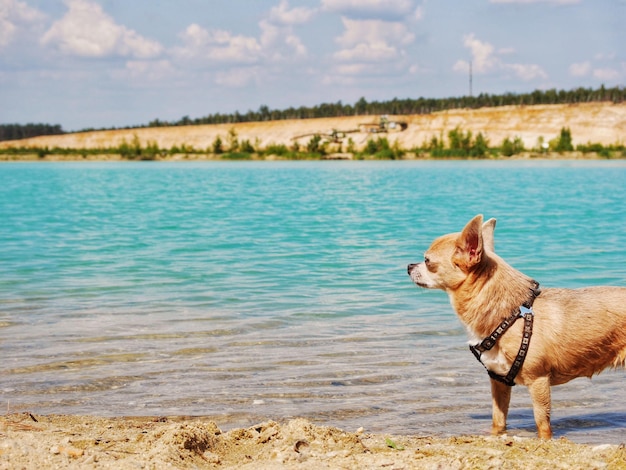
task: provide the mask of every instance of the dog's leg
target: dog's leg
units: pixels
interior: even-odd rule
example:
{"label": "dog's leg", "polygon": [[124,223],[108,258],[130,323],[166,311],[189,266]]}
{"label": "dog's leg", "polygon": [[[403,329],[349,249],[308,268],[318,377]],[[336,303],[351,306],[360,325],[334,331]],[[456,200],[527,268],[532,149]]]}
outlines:
{"label": "dog's leg", "polygon": [[550,422],[551,404],[551,400],[550,381],[549,377],[540,377],[529,385],[529,390],[533,404],[533,408],[534,416],[537,427],[538,435],[540,438],[549,439],[552,437],[552,431]]}
{"label": "dog's leg", "polygon": [[508,413],[512,387],[506,385],[491,378],[492,408],[492,429],[491,433],[494,435],[500,434],[506,431],[506,422]]}

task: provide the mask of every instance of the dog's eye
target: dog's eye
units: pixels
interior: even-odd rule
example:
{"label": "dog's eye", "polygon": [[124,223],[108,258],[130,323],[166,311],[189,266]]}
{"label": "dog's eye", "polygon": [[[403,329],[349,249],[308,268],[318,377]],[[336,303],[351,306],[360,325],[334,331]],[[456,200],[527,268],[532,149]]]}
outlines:
{"label": "dog's eye", "polygon": [[428,256],[425,256],[424,258],[424,262],[427,269],[431,272],[436,272],[437,268],[437,264],[431,260]]}

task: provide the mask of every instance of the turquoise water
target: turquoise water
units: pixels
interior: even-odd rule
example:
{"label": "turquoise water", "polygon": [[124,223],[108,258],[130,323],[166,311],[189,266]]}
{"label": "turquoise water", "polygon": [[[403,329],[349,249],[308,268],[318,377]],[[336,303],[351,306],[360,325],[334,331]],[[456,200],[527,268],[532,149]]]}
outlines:
{"label": "turquoise water", "polygon": [[[626,285],[626,162],[458,162],[8,163],[0,165],[0,403],[6,409],[45,413],[86,413],[100,415],[207,415],[226,428],[301,415],[318,423],[379,432],[452,435],[488,432],[490,424],[489,383],[484,371],[467,349],[465,333],[443,292],[418,290],[406,275],[406,264],[418,261],[434,237],[459,229],[478,212],[497,219],[496,250],[509,262],[547,286]],[[553,419],[556,435],[584,442],[623,442],[626,429],[626,372],[610,370],[592,380],[579,379],[553,389]],[[514,434],[531,435],[535,430],[527,389],[515,387],[509,423]]]}

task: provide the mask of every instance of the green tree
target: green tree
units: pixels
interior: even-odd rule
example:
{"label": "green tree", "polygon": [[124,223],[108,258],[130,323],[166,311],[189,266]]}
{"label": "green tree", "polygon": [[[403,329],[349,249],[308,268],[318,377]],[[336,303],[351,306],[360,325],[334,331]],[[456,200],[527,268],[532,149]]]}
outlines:
{"label": "green tree", "polygon": [[246,139],[242,141],[240,145],[240,149],[241,151],[246,153],[250,153],[250,154],[255,152],[255,149],[248,139]]}
{"label": "green tree", "polygon": [[133,139],[131,142],[131,151],[132,153],[131,158],[137,158],[141,156],[142,152],[141,142],[137,134],[133,134]]}
{"label": "green tree", "polygon": [[231,152],[236,152],[239,150],[240,144],[239,146],[238,136],[236,130],[232,127],[228,132],[228,137],[227,135],[228,143],[228,151]]}
{"label": "green tree", "polygon": [[481,132],[479,132],[471,146],[470,155],[477,157],[483,157],[488,153],[489,149],[489,143],[488,141]]}
{"label": "green tree", "polygon": [[554,143],[553,150],[560,153],[564,152],[573,151],[574,149],[572,142],[571,132],[569,128],[562,128],[559,136]]}
{"label": "green tree", "polygon": [[218,135],[214,141],[212,145],[212,150],[214,154],[222,154],[224,151],[223,147],[223,143],[221,137]]}
{"label": "green tree", "polygon": [[368,104],[365,98],[361,97],[355,104],[354,106],[354,110],[356,115],[363,115],[367,114]]}
{"label": "green tree", "polygon": [[315,134],[309,141],[307,144],[306,148],[308,153],[322,153],[321,136],[317,134]]}
{"label": "green tree", "polygon": [[122,158],[130,159],[134,159],[140,157],[142,153],[141,142],[137,134],[134,134],[131,143],[128,143],[124,138],[118,146],[117,150]]}
{"label": "green tree", "polygon": [[369,155],[374,155],[379,149],[379,147],[376,142],[372,139],[368,139],[368,140],[365,147],[364,152],[365,153]]}
{"label": "green tree", "polygon": [[50,153],[48,148],[46,145],[45,147],[41,147],[37,149],[37,154],[39,159],[43,159],[44,158]]}
{"label": "green tree", "polygon": [[443,137],[438,138],[437,136],[432,136],[431,140],[430,141],[426,147],[428,151],[435,151],[442,150],[444,147]]}
{"label": "green tree", "polygon": [[449,146],[450,150],[457,150],[461,154],[468,155],[471,148],[472,136],[471,130],[464,133],[458,125],[456,128],[448,132]]}
{"label": "green tree", "polygon": [[525,150],[523,142],[519,136],[517,136],[512,140],[508,138],[508,137],[504,139],[501,145],[500,150],[501,154],[508,157],[522,152]]}
{"label": "green tree", "polygon": [[156,158],[161,152],[157,142],[155,141],[148,141],[145,149],[143,152],[143,159],[152,160],[156,159]]}

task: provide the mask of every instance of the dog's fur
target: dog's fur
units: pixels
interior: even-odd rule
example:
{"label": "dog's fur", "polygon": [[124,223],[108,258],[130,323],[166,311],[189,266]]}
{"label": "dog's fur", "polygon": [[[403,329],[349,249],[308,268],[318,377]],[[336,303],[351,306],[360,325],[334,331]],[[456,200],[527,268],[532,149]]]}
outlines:
{"label": "dog's fur", "polygon": [[[534,329],[526,359],[514,382],[529,387],[539,438],[552,438],[550,419],[551,406],[550,386],[565,383],[577,377],[585,376],[590,377],[608,367],[626,366],[626,287],[590,287],[578,289],[544,288],[534,302]],[[435,240],[425,254],[423,262],[408,265],[410,278],[420,287],[445,290],[448,294],[453,307],[467,329],[471,344],[477,344],[492,333],[496,327],[518,307],[530,299],[533,280],[509,265],[494,252],[494,240],[495,218],[483,223],[483,215],[477,215],[465,227],[462,232],[445,235]],[[497,342],[494,348],[482,354],[482,361],[489,370],[501,375],[507,374],[519,350],[524,321],[517,321]],[[511,387],[491,378],[491,387],[493,408],[492,434],[505,432],[511,392]]]}

